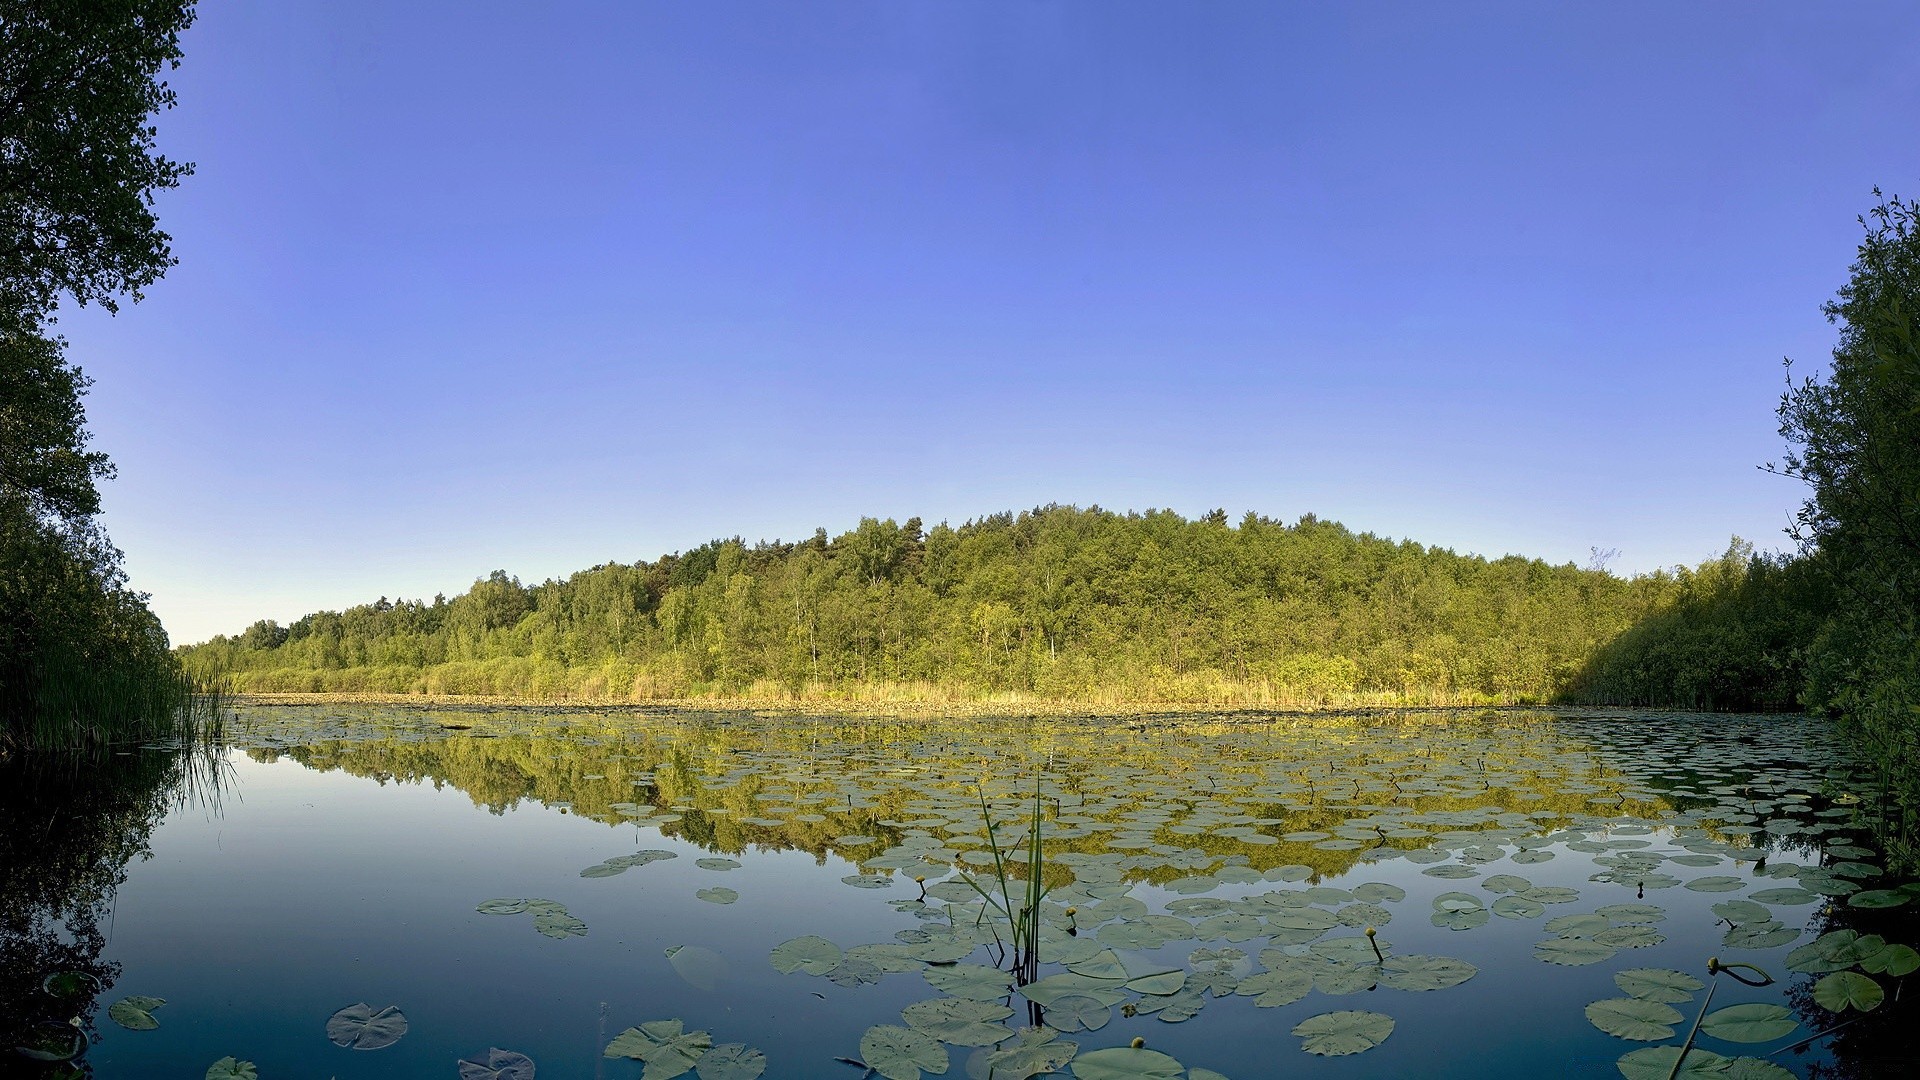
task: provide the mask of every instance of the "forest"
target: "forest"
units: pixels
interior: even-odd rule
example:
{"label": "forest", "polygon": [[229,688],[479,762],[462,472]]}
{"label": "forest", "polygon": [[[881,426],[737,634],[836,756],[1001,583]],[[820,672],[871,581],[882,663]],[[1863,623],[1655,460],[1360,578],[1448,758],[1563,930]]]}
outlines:
{"label": "forest", "polygon": [[[1054,505],[951,525],[869,518],[836,537],[821,529],[801,543],[720,540],[651,561],[613,563],[530,586],[498,570],[453,599],[387,601],[306,616],[283,628],[270,620],[182,651],[188,669],[241,691],[465,694],[595,700],[725,697],[807,699],[914,697],[959,700],[1012,693],[1072,701],[1260,704],[1521,703],[1577,698],[1728,708],[1790,707],[1798,609],[1758,611],[1792,569],[1738,541],[1702,567],[1623,578],[1603,571],[1516,557],[1488,559],[1357,532],[1308,515],[1288,524],[1250,513],[1234,524],[1222,510],[1190,520],[1168,510],[1129,513]],[[1676,653],[1618,648],[1624,634],[1662,619],[1686,622],[1694,639]]]}

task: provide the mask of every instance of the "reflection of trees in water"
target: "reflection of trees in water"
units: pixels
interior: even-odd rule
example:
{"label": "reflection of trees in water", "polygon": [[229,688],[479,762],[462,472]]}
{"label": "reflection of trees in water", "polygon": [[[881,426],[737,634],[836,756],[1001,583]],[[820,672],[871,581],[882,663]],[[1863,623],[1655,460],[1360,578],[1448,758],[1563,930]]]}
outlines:
{"label": "reflection of trees in water", "polygon": [[[148,856],[148,837],[167,811],[187,798],[217,791],[218,761],[209,750],[142,750],[120,753],[104,750],[97,754],[26,754],[0,759],[0,1039],[0,1076],[88,1076],[87,1066],[35,1066],[11,1049],[57,1032],[57,1025],[73,1025],[91,1034],[99,996],[118,976],[118,965],[101,961],[105,940],[100,928],[130,862]],[[77,978],[56,979],[50,988],[48,976],[74,972]]]}

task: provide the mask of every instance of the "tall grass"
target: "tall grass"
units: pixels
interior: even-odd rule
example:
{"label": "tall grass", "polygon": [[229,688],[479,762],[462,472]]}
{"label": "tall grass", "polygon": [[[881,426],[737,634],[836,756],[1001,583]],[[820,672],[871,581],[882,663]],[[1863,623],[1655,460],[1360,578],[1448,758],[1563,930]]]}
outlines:
{"label": "tall grass", "polygon": [[150,662],[143,658],[116,664],[95,664],[67,655],[48,655],[27,684],[0,689],[0,749],[43,750],[70,749],[161,740],[218,741],[221,732],[223,687],[217,682],[195,679],[169,658]]}

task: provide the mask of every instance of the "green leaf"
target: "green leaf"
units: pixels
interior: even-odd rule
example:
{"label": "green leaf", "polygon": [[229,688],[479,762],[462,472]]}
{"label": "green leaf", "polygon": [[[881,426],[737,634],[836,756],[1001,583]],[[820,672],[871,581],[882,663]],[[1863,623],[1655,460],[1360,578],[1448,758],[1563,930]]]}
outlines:
{"label": "green leaf", "polygon": [[217,1061],[210,1066],[205,1074],[205,1080],[258,1080],[257,1068],[253,1062],[236,1060],[232,1055]]}
{"label": "green leaf", "polygon": [[[1679,1046],[1643,1047],[1619,1058],[1615,1065],[1626,1080],[1667,1080],[1682,1052]],[[1724,1077],[1731,1063],[1728,1058],[1695,1047],[1688,1050],[1677,1076],[1678,1080],[1694,1080]]]}
{"label": "green leaf", "polygon": [[339,1010],[328,1019],[325,1029],[328,1039],[336,1045],[354,1050],[374,1050],[386,1048],[397,1042],[408,1031],[408,1020],[396,1006],[387,1006],[377,1011],[364,1002],[347,1006]]}
{"label": "green leaf", "polygon": [[1669,1005],[1637,997],[1597,1000],[1585,1006],[1585,1013],[1590,1022],[1602,1031],[1623,1039],[1652,1042],[1667,1039],[1675,1034],[1674,1024],[1682,1023],[1685,1017]]}
{"label": "green leaf", "polygon": [[950,1065],[947,1051],[938,1041],[906,1027],[891,1025],[878,1025],[867,1030],[860,1041],[860,1057],[868,1067],[889,1080],[918,1080],[922,1073],[944,1074]]}
{"label": "green leaf", "polygon": [[1749,1003],[1724,1008],[1708,1014],[1702,1020],[1700,1029],[1703,1033],[1726,1041],[1746,1043],[1769,1042],[1783,1037],[1798,1029],[1799,1025],[1786,1007],[1762,1003]]}
{"label": "green leaf", "polygon": [[926,968],[923,974],[924,979],[936,989],[953,996],[984,1001],[993,1001],[1004,997],[1011,988],[1012,980],[1010,974],[997,969],[980,965],[955,964],[951,966]]}
{"label": "green leaf", "polygon": [[1581,966],[1595,963],[1612,958],[1618,952],[1614,947],[1594,941],[1575,938],[1556,938],[1537,943],[1534,947],[1534,957],[1550,963],[1566,966]]}
{"label": "green leaf", "polygon": [[1686,973],[1669,969],[1641,968],[1616,972],[1613,978],[1617,986],[1630,996],[1651,1001],[1671,1003],[1689,1001],[1693,993],[1705,987],[1703,982]]}
{"label": "green leaf", "polygon": [[129,1030],[154,1030],[160,1025],[150,1012],[165,1004],[165,999],[145,996],[129,996],[111,1004],[108,1009],[108,1016],[118,1025]]}
{"label": "green leaf", "polygon": [[692,1069],[697,1062],[713,1046],[710,1034],[704,1031],[685,1032],[680,1019],[647,1022],[618,1034],[602,1052],[606,1058],[625,1057],[640,1060],[646,1064],[642,1080],[669,1080]]}
{"label": "green leaf", "polygon": [[715,1045],[701,1056],[694,1067],[699,1080],[755,1080],[767,1069],[766,1056],[762,1051],[737,1043]]}
{"label": "green leaf", "polygon": [[458,1063],[460,1080],[535,1080],[535,1063],[524,1054],[492,1047],[484,1055],[476,1055],[470,1059],[461,1059]]}
{"label": "green leaf", "polygon": [[1303,1038],[1302,1049],[1309,1053],[1324,1056],[1342,1056],[1362,1052],[1380,1044],[1391,1034],[1395,1025],[1391,1017],[1377,1012],[1343,1011],[1321,1014],[1307,1018],[1293,1028],[1292,1033]]}
{"label": "green leaf", "polygon": [[695,894],[697,898],[714,904],[725,905],[735,903],[739,897],[739,893],[731,888],[715,886],[698,890]]}
{"label": "green leaf", "polygon": [[1479,969],[1468,962],[1451,957],[1420,955],[1388,956],[1380,966],[1381,973],[1379,982],[1392,988],[1407,991],[1429,991],[1449,988],[1465,982],[1477,974]]}
{"label": "green leaf", "polygon": [[1141,1047],[1118,1047],[1097,1050],[1081,1055],[1071,1063],[1073,1074],[1080,1080],[1178,1080],[1184,1068],[1179,1061],[1163,1053]]}
{"label": "green leaf", "polygon": [[1687,889],[1700,892],[1725,892],[1736,891],[1745,887],[1748,882],[1738,877],[1723,875],[1696,878],[1684,883]]}
{"label": "green leaf", "polygon": [[1258,1007],[1278,1007],[1291,1004],[1304,998],[1314,987],[1311,974],[1303,970],[1289,968],[1265,971],[1242,979],[1236,990],[1237,995],[1254,997]]}
{"label": "green leaf", "polygon": [[528,901],[524,899],[497,898],[484,901],[475,909],[482,914],[497,915],[507,915],[523,913],[527,910]]}
{"label": "green leaf", "polygon": [[1871,973],[1904,976],[1920,969],[1920,954],[1907,945],[1890,945],[1860,962],[1862,969]]}
{"label": "green leaf", "polygon": [[1797,1076],[1791,1071],[1773,1062],[1758,1058],[1748,1057],[1741,1057],[1733,1059],[1727,1071],[1721,1075],[1722,1080],[1798,1080]]}
{"label": "green leaf", "polygon": [[1008,1038],[1011,1032],[999,1022],[1012,1015],[1013,1009],[998,1003],[943,997],[914,1002],[903,1009],[903,1018],[909,1027],[947,1044],[966,1046],[983,1046],[995,1044]]}
{"label": "green leaf", "polygon": [[1087,995],[1067,994],[1055,998],[1042,1009],[1046,1025],[1062,1032],[1091,1031],[1103,1028],[1111,1019],[1111,1005],[1107,1001]]}
{"label": "green leaf", "polygon": [[1905,905],[1913,899],[1912,895],[1900,890],[1871,890],[1855,893],[1848,898],[1849,906],[1866,909],[1884,909]]}
{"label": "green leaf", "polygon": [[843,956],[842,950],[832,942],[814,935],[807,935],[783,942],[772,950],[770,959],[773,967],[782,973],[789,974],[799,971],[812,975],[824,975],[840,963]]}
{"label": "green leaf", "polygon": [[1877,981],[1865,975],[1849,971],[1842,971],[1822,977],[1813,987],[1813,999],[1832,1012],[1842,1012],[1851,1007],[1865,1013],[1876,1008],[1884,998],[1884,991]]}
{"label": "green leaf", "polygon": [[[1078,1043],[1057,1039],[1056,1032],[1045,1028],[1023,1028],[1017,1033],[1013,1044],[985,1054],[977,1074],[980,1080],[1025,1080],[1039,1074],[1052,1072],[1062,1068],[1073,1059],[1078,1050]],[[976,1075],[970,1067],[969,1076]]]}

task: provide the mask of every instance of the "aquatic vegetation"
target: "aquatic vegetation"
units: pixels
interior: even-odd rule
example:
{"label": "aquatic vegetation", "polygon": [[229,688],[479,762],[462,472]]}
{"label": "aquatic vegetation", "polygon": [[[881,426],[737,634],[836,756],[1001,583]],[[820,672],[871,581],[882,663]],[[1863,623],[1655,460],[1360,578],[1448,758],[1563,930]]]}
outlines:
{"label": "aquatic vegetation", "polygon": [[521,1053],[491,1048],[483,1054],[478,1054],[471,1058],[463,1058],[458,1061],[459,1080],[535,1080],[536,1066],[532,1059]]}
{"label": "aquatic vegetation", "polygon": [[159,1023],[151,1013],[167,1003],[165,999],[146,996],[130,996],[110,1004],[107,1015],[118,1025],[129,1030],[152,1030],[159,1027]]}
{"label": "aquatic vegetation", "polygon": [[209,1067],[205,1075],[205,1080],[258,1080],[257,1069],[253,1062],[241,1060],[229,1056],[218,1060]]}
{"label": "aquatic vegetation", "polygon": [[344,1007],[333,1014],[326,1023],[326,1033],[329,1040],[338,1046],[356,1050],[379,1050],[394,1045],[408,1031],[408,1020],[396,1006],[387,1006],[375,1011],[368,1003],[361,1002]]}

